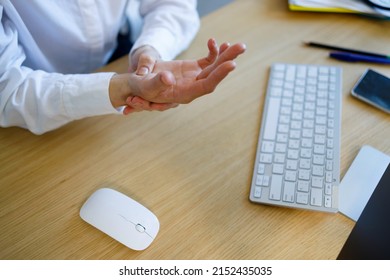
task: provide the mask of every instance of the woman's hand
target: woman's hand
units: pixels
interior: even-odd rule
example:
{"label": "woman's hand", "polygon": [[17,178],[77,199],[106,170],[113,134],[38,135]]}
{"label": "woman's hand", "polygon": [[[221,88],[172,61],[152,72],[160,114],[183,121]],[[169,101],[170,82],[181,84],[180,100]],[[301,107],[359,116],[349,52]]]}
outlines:
{"label": "woman's hand", "polygon": [[[151,102],[150,107],[158,103],[163,109],[174,107],[178,104],[186,104],[201,96],[213,92],[217,86],[230,72],[234,70],[236,65],[234,61],[239,55],[245,52],[245,45],[240,43],[231,46],[225,42],[219,49],[214,39],[209,39],[208,44],[209,53],[206,57],[196,60],[156,61],[154,67],[149,74],[143,76],[137,75],[138,81],[128,81],[131,88],[132,95],[138,96],[147,101]],[[131,96],[126,101],[127,105],[133,108],[135,97]],[[125,114],[132,110],[127,107],[124,112]],[[170,103],[167,108],[161,105]]]}

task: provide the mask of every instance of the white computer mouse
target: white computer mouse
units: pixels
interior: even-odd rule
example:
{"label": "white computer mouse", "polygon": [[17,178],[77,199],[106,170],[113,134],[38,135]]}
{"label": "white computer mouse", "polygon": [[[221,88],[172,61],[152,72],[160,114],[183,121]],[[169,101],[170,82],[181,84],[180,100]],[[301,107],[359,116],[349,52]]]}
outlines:
{"label": "white computer mouse", "polygon": [[80,211],[81,218],[90,224],[113,238],[128,247],[134,250],[144,250],[153,242],[159,230],[159,222],[156,216],[148,209],[139,203],[127,196],[115,190],[108,188],[102,188],[93,193],[84,204]]}

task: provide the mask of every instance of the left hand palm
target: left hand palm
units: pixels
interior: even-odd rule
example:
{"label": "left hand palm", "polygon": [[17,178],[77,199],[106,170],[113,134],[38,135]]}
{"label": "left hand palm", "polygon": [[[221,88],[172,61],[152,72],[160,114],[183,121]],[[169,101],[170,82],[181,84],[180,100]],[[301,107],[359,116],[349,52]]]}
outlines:
{"label": "left hand palm", "polygon": [[196,60],[158,61],[154,64],[152,71],[148,74],[139,78],[143,80],[134,91],[135,96],[131,96],[126,100],[127,105],[124,114],[142,110],[158,110],[162,111],[175,107],[179,104],[189,103],[196,98],[209,93],[213,92],[216,87],[235,67],[234,59],[245,51],[245,45],[241,44],[237,44],[230,46],[226,43],[222,44],[219,49],[214,39],[208,41],[209,56]]}
{"label": "left hand palm", "polygon": [[171,87],[159,92],[153,91],[145,92],[144,99],[154,102],[167,103],[188,103],[197,98],[203,95],[213,92],[216,87],[235,67],[234,59],[245,51],[245,46],[242,44],[237,44],[230,46],[227,44],[222,44],[219,50],[214,40],[209,40],[208,44],[209,52],[207,57],[197,60],[157,61],[152,71],[152,75],[164,73],[167,77],[162,77],[163,82],[165,78],[167,84],[171,83]]}

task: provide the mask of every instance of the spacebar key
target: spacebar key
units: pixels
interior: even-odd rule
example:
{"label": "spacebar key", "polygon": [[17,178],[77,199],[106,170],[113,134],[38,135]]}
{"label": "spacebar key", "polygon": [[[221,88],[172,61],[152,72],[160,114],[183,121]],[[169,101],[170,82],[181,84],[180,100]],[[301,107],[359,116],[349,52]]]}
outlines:
{"label": "spacebar key", "polygon": [[267,110],[265,117],[266,119],[264,131],[263,139],[268,140],[275,140],[277,128],[278,120],[280,105],[281,101],[280,98],[275,98],[271,97],[268,101],[268,105]]}

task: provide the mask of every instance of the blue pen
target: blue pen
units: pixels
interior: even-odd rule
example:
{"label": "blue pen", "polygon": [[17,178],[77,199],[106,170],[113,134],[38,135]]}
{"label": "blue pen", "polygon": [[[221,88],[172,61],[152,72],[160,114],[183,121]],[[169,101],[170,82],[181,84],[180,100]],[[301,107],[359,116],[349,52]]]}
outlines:
{"label": "blue pen", "polygon": [[345,52],[330,52],[330,57],[340,60],[344,61],[353,62],[364,62],[375,63],[386,64],[390,64],[390,59],[388,58],[382,58],[373,56],[357,54]]}

